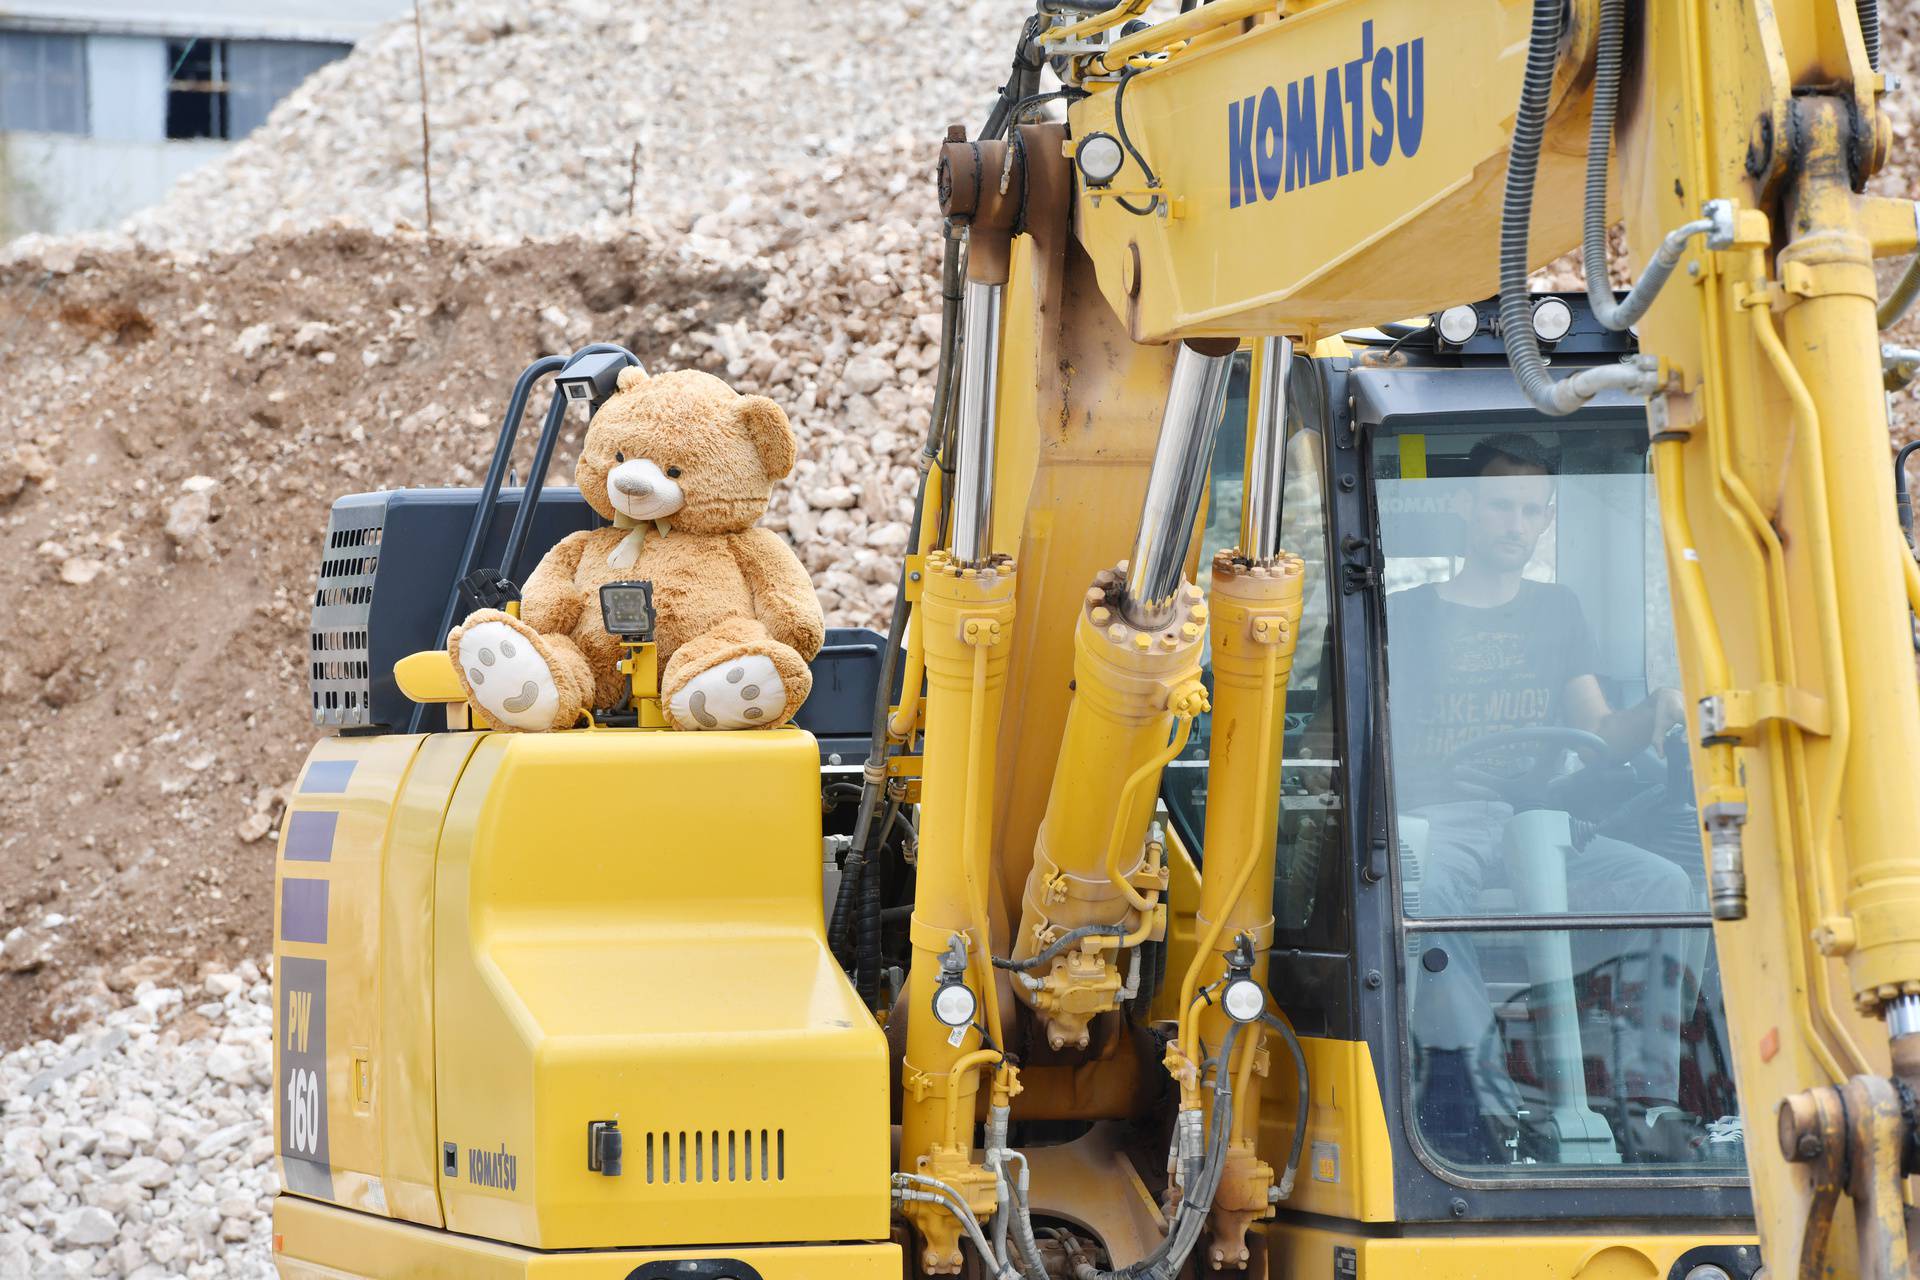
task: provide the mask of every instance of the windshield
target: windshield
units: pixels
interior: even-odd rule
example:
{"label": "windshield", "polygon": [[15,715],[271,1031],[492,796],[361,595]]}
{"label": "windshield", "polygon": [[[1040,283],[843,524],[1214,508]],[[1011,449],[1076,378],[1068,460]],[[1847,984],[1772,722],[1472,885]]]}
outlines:
{"label": "windshield", "polygon": [[1388,622],[1388,715],[1402,901],[1414,1121],[1430,1154],[1465,1171],[1515,1171],[1514,1166],[1588,1166],[1634,1172],[1743,1168],[1744,1158],[1710,929],[1660,537],[1643,428],[1588,427],[1380,434],[1373,447]]}

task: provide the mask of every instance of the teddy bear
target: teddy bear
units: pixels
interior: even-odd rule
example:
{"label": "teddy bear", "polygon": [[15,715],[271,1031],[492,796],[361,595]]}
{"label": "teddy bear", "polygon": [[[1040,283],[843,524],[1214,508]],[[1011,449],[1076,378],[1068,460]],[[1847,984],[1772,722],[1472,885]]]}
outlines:
{"label": "teddy bear", "polygon": [[673,727],[687,731],[768,728],[788,723],[811,690],[809,662],[824,642],[823,616],[812,583],[796,555],[778,534],[755,525],[767,508],[773,482],[791,472],[797,450],[785,412],[766,396],[742,396],[711,374],[687,369],[652,376],[630,366],[590,421],[575,472],[584,500],[612,526],[570,534],[547,552],[524,586],[518,618],[493,608],[475,611],[450,633],[447,648],[468,697],[497,728],[526,732],[573,727],[585,709],[618,705],[625,693],[621,642],[604,629],[598,593],[605,583],[641,579],[653,582],[662,707]]}

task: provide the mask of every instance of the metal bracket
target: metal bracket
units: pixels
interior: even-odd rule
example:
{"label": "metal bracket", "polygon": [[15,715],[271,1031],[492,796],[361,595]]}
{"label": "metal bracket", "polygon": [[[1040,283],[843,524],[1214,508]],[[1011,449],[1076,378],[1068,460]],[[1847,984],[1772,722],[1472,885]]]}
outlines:
{"label": "metal bracket", "polygon": [[1830,710],[1826,698],[1805,689],[1775,682],[1760,685],[1751,690],[1729,690],[1701,699],[1699,705],[1700,736],[1703,744],[1719,742],[1749,743],[1757,729],[1772,721],[1785,722],[1805,732],[1824,737],[1831,733]]}

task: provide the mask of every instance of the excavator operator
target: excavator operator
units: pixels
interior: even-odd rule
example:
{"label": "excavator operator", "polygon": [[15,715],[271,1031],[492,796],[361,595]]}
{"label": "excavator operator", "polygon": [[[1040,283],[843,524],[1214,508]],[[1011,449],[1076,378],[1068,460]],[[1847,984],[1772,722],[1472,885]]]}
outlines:
{"label": "excavator operator", "polygon": [[[1517,810],[1561,808],[1546,787],[1574,748],[1590,762],[1661,749],[1668,732],[1685,721],[1679,692],[1658,687],[1636,705],[1616,711],[1602,689],[1597,645],[1574,589],[1526,573],[1555,523],[1559,452],[1524,433],[1502,431],[1472,443],[1451,502],[1462,536],[1451,575],[1388,595],[1394,770],[1402,832],[1419,861],[1419,914],[1431,917],[1476,917],[1517,911],[1500,891],[1508,876],[1502,839]],[[1540,1069],[1501,1029],[1480,951],[1488,935],[1435,933],[1426,937],[1413,980],[1410,1024],[1420,1071],[1422,1113],[1451,1110],[1455,1118],[1423,1113],[1422,1127],[1441,1155],[1470,1165],[1513,1158],[1553,1163],[1565,1158],[1532,1147],[1528,1107],[1515,1083]],[[1683,1158],[1698,1129],[1679,1107],[1681,1000],[1688,963],[1685,936],[1673,930],[1633,929],[1573,933],[1574,971],[1611,976],[1612,1058],[1603,1068],[1619,1110],[1611,1119],[1622,1160],[1659,1162]],[[1676,912],[1694,906],[1693,881],[1676,862],[1621,840],[1591,833],[1567,858],[1566,899],[1572,912]],[[1572,537],[1551,546],[1548,562],[1566,566],[1584,551]],[[1593,736],[1589,742],[1545,732],[1554,725]]]}

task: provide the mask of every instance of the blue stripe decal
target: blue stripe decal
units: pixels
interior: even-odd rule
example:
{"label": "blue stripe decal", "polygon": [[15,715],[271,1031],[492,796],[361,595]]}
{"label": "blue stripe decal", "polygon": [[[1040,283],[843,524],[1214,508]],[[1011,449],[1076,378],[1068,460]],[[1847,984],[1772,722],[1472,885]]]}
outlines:
{"label": "blue stripe decal", "polygon": [[283,941],[323,945],[327,943],[329,882],[321,879],[286,878],[281,881],[281,936]]}
{"label": "blue stripe decal", "polygon": [[297,811],[289,816],[285,846],[285,857],[290,860],[330,862],[339,812],[335,811]]}
{"label": "blue stripe decal", "polygon": [[335,794],[344,793],[356,765],[355,760],[320,760],[310,764],[299,788],[302,793],[313,794],[324,793]]}

